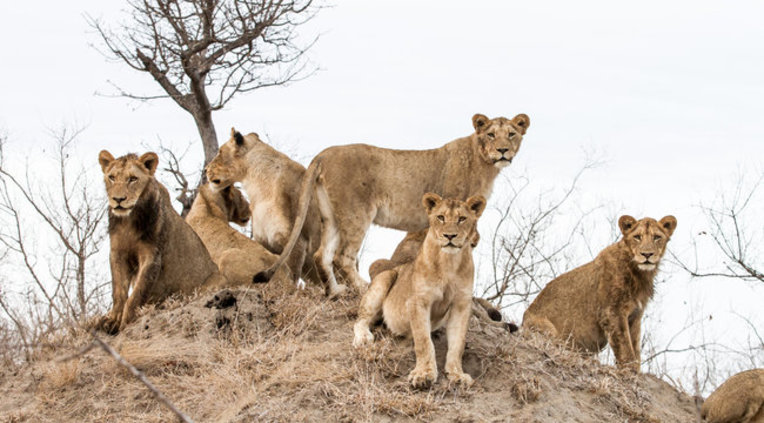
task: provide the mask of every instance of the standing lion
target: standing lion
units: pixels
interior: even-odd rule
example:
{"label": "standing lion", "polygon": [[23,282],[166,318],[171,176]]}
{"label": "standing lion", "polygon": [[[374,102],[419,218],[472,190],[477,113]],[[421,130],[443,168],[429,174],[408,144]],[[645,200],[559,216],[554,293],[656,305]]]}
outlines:
{"label": "standing lion", "polygon": [[115,159],[108,151],[104,150],[99,153],[99,160],[104,176],[109,208],[110,264],[112,276],[112,309],[99,323],[100,328],[111,334],[124,329],[134,318],[137,309],[145,303],[156,303],[175,293],[190,293],[203,286],[211,288],[222,287],[226,282],[198,236],[172,207],[168,190],[153,177],[159,161],[157,155],[151,151],[142,155],[129,154]]}
{"label": "standing lion", "polygon": [[[322,276],[337,293],[346,287],[338,285],[334,271],[335,267],[343,278],[363,292],[368,284],[357,272],[357,255],[370,224],[412,232],[425,229],[428,225],[427,215],[417,205],[422,194],[428,192],[464,201],[470,195],[490,196],[494,181],[502,169],[510,164],[517,153],[530,123],[528,115],[520,114],[511,119],[500,117],[490,119],[480,113],[471,118],[475,132],[471,135],[454,140],[441,147],[427,150],[394,150],[363,144],[353,144],[327,148],[315,157],[307,171],[303,187],[312,190],[315,182],[315,195],[321,216],[321,244],[313,256]],[[294,225],[287,246],[292,245],[303,229],[298,225]],[[266,273],[271,273],[289,256],[290,248],[285,247],[278,262]],[[308,213],[307,204],[299,210],[302,216]]]}
{"label": "standing lion", "polygon": [[617,366],[639,371],[640,362],[641,320],[645,307],[653,294],[653,283],[667,244],[677,225],[677,219],[668,215],[659,221],[649,218],[638,220],[626,215],[619,218],[618,224],[623,236],[620,240],[604,249],[593,261],[561,275],[549,283],[539,294],[524,314],[523,325],[571,342],[581,350],[592,353],[599,352],[609,343],[614,353]]}

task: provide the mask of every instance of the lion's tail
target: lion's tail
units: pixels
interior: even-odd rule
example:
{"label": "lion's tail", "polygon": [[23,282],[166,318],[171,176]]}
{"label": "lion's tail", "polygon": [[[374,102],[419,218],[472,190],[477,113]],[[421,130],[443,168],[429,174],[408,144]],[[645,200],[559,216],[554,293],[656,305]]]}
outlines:
{"label": "lion's tail", "polygon": [[267,269],[256,274],[253,278],[253,283],[261,283],[268,282],[283,263],[287,260],[295,246],[302,231],[313,195],[315,183],[320,174],[321,168],[320,160],[316,158],[310,164],[306,172],[302,182],[296,217],[290,236],[279,257],[273,265]]}

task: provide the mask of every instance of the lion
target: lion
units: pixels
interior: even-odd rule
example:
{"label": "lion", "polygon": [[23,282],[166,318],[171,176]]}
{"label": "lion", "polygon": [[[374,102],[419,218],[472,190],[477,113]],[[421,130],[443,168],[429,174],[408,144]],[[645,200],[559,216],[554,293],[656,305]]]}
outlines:
{"label": "lion", "polygon": [[659,222],[649,217],[638,221],[629,215],[619,217],[618,224],[623,236],[620,240],[604,249],[593,261],[561,275],[548,283],[524,313],[522,325],[571,342],[576,348],[589,353],[599,352],[609,343],[614,353],[617,366],[638,372],[641,361],[640,354],[641,319],[646,305],[653,295],[653,283],[667,244],[678,223],[674,216],[665,216]]}
{"label": "lion", "polygon": [[[490,119],[481,114],[475,114],[472,121],[475,132],[471,135],[457,139],[439,148],[427,150],[394,150],[359,144],[329,147],[315,157],[308,169],[309,181],[303,182],[303,187],[314,188],[322,223],[321,244],[313,256],[321,274],[333,286],[337,285],[334,270],[335,266],[344,278],[362,292],[368,284],[357,272],[357,254],[371,223],[412,233],[427,228],[428,222],[427,215],[416,206],[423,192],[432,192],[445,197],[464,200],[471,195],[490,196],[494,180],[502,169],[511,163],[517,153],[530,123],[527,115],[520,114],[511,119],[501,117]],[[300,229],[296,224],[290,237],[298,236]],[[284,260],[281,256],[274,266],[279,266]],[[315,171],[316,181],[311,180]]]}
{"label": "lion", "polygon": [[[398,245],[390,259],[379,259],[373,262],[369,269],[369,273],[371,280],[380,273],[405,263],[413,262],[419,252],[429,230],[429,228],[420,231],[408,233]],[[501,313],[493,304],[482,298],[474,297],[472,310],[474,315],[485,321],[500,322],[504,319]],[[470,246],[473,250],[477,245],[480,239],[476,226],[470,236]],[[506,325],[502,324],[512,332],[517,331],[517,326],[513,323],[507,323]]]}
{"label": "lion", "polygon": [[[230,226],[228,222],[233,222],[241,226],[246,225],[250,218],[250,205],[239,189],[231,185],[214,192],[207,183],[199,188],[199,192],[186,218],[186,222],[190,225],[201,239],[214,261],[231,285],[242,285],[260,281],[253,280],[255,275],[271,266],[278,257],[256,242],[250,239]],[[287,268],[283,267],[283,273],[278,279],[291,281],[292,277]]]}
{"label": "lion", "polygon": [[375,275],[368,290],[362,299],[357,320],[354,326],[354,347],[360,347],[373,341],[370,324],[381,317],[388,328],[396,335],[413,337],[416,360],[416,365],[409,375],[408,380],[415,388],[425,387],[437,380],[437,367],[430,333],[445,325],[448,343],[445,371],[450,382],[467,386],[473,384],[472,377],[463,371],[461,362],[471,310],[474,275],[471,240],[476,224],[486,205],[486,199],[481,195],[473,196],[464,201],[445,199],[434,193],[427,193],[421,199],[429,220],[429,230],[414,261],[405,263]]}
{"label": "lion", "polygon": [[715,390],[702,405],[701,414],[707,423],[764,423],[764,369],[752,369],[732,376]]}
{"label": "lion", "polygon": [[151,151],[142,155],[128,154],[116,159],[107,150],[99,152],[99,163],[103,171],[109,207],[108,213],[113,305],[111,311],[99,321],[99,327],[108,333],[113,334],[125,328],[134,318],[137,309],[145,303],[157,303],[174,293],[190,293],[201,287],[216,288],[224,286],[227,282],[214,263],[199,237],[172,207],[168,190],[153,177],[159,161],[157,155]]}
{"label": "lion", "polygon": [[[320,244],[320,215],[314,199],[310,196],[306,197],[306,213],[298,218],[298,211],[302,209],[300,201],[302,189],[301,181],[311,182],[316,178],[306,175],[306,169],[301,165],[262,141],[256,133],[244,135],[232,128],[230,139],[220,147],[218,153],[208,165],[205,173],[213,190],[221,190],[240,181],[251,202],[252,226],[254,240],[276,255],[283,251],[296,284],[300,277],[312,282],[320,282],[313,256]],[[286,249],[292,228],[299,225],[300,229],[290,247]],[[267,276],[257,278],[266,281],[275,273],[275,268],[268,271]],[[334,285],[327,288],[331,294],[338,294],[340,289]]]}

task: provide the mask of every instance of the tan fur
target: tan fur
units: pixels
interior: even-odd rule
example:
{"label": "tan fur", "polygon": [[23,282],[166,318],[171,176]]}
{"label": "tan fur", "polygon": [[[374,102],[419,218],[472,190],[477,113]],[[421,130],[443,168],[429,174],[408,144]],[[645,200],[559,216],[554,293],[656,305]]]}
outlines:
{"label": "tan fur", "polygon": [[638,221],[630,216],[622,216],[618,222],[623,235],[622,239],[606,248],[593,261],[561,275],[549,283],[539,294],[524,314],[523,325],[569,341],[576,347],[587,352],[599,352],[609,343],[614,353],[617,365],[639,371],[640,361],[641,319],[646,305],[653,295],[653,282],[667,243],[676,227],[677,221],[673,216],[666,216],[658,222],[648,217]]}
{"label": "tan fur", "polygon": [[715,390],[703,404],[701,411],[702,417],[709,423],[764,423],[764,369],[752,369],[732,376]]}
{"label": "tan fur", "polygon": [[99,155],[99,162],[103,170],[109,206],[110,261],[112,275],[113,305],[111,310],[99,323],[100,328],[112,334],[125,328],[133,319],[137,308],[146,303],[156,303],[175,293],[190,293],[199,287],[218,288],[227,283],[197,235],[172,207],[169,192],[153,177],[158,164],[157,154],[151,152],[143,154],[140,158],[132,153],[116,159],[104,149]]}
{"label": "tan fur", "polygon": [[[369,269],[370,278],[372,279],[381,272],[388,270],[405,263],[409,263],[414,261],[430,228],[419,231],[408,233],[398,245],[390,259],[379,259],[372,263]],[[473,314],[486,321],[501,322],[502,318],[501,311],[488,301],[482,298],[475,297],[473,300]],[[470,236],[470,246],[474,249],[477,245],[480,239],[476,226]],[[516,330],[516,325],[511,324],[512,331]]]}
{"label": "tan fur", "polygon": [[[214,261],[232,285],[241,285],[253,283],[253,277],[258,273],[265,270],[275,262],[278,256],[270,252],[259,243],[248,238],[230,226],[229,221],[244,226],[250,219],[250,205],[237,188],[231,185],[219,191],[213,191],[207,183],[201,187],[188,215],[185,220],[194,230],[198,234]],[[284,267],[279,279],[291,280],[292,276],[288,269]]]}
{"label": "tan fur", "polygon": [[[368,228],[373,223],[386,227],[412,232],[425,229],[428,223],[426,214],[416,205],[423,192],[433,192],[445,197],[463,200],[472,195],[490,196],[494,180],[502,168],[509,164],[516,154],[529,124],[528,116],[521,114],[512,119],[500,118],[490,119],[477,113],[473,118],[474,134],[455,140],[439,148],[428,150],[394,150],[359,144],[330,147],[319,154],[308,169],[318,164],[323,167],[318,176],[315,193],[322,219],[321,246],[313,256],[324,277],[328,278],[331,285],[337,284],[333,268],[338,268],[341,275],[362,291],[368,284],[357,272],[357,255]],[[293,236],[301,228],[295,227]]]}
{"label": "tan fur", "polygon": [[[219,190],[240,181],[251,202],[253,239],[275,254],[280,254],[285,250],[291,230],[295,225],[300,207],[301,182],[308,178],[304,167],[260,140],[258,135],[253,133],[243,136],[232,127],[230,139],[220,147],[219,152],[207,167],[207,176],[213,190]],[[309,281],[317,283],[321,280],[313,260],[313,255],[319,246],[320,228],[320,216],[314,199],[308,199],[305,221],[294,243],[294,248],[289,249],[286,260],[296,282],[301,277]],[[272,276],[276,269],[270,269],[266,279]]]}
{"label": "tan fur", "polygon": [[389,329],[396,335],[413,337],[417,364],[408,377],[414,387],[425,387],[437,379],[435,353],[430,334],[442,326],[446,326],[448,345],[445,370],[449,381],[468,386],[472,384],[472,377],[463,372],[461,362],[471,309],[474,271],[471,242],[477,221],[485,206],[485,198],[481,196],[470,197],[466,202],[453,199],[443,199],[436,194],[428,193],[422,198],[429,219],[430,227],[414,261],[405,263],[375,275],[371,285],[361,302],[358,319],[354,326],[354,346],[358,347],[373,341],[373,336],[369,330],[370,324],[381,316]]}

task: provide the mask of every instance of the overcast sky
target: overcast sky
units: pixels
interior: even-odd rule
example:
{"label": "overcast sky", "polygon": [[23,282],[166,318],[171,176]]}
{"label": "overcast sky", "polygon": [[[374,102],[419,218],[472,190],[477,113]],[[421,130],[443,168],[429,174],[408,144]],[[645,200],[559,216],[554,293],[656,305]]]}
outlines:
{"label": "overcast sky", "polygon": [[[290,85],[241,95],[213,117],[222,142],[232,125],[244,132],[256,131],[304,163],[329,145],[363,142],[393,148],[433,148],[472,132],[471,116],[477,112],[493,117],[528,113],[532,123],[508,177],[527,175],[538,190],[567,185],[590,151],[605,162],[582,180],[577,202],[605,205],[607,212],[657,217],[673,214],[680,220],[672,248],[687,252],[694,231],[703,227],[697,204],[712,201],[741,168],[761,173],[764,163],[764,3],[756,1],[721,2],[693,1],[594,2],[544,1],[394,1],[336,0],[302,31],[306,36],[322,34],[309,56],[321,70],[312,78]],[[108,80],[136,93],[150,94],[159,92],[150,77],[104,57],[89,45],[100,42],[87,26],[84,13],[113,22],[120,16],[117,2],[76,0],[67,2],[4,2],[0,9],[0,36],[3,41],[0,86],[0,126],[8,135],[13,150],[30,152],[28,145],[50,143],[45,128],[73,122],[87,125],[78,152],[97,171],[96,152],[105,147],[116,155],[157,145],[159,140],[179,148],[198,139],[191,117],[169,100],[142,103],[93,94],[114,92]],[[703,282],[685,286],[677,293],[668,288],[661,302],[670,315],[681,296],[698,295],[701,303],[715,302],[726,311],[736,307],[736,297],[724,293],[732,284],[747,298],[763,294],[737,282],[723,281],[724,287]],[[594,245],[603,248],[609,240],[604,236]],[[497,182],[494,197],[506,187]],[[389,252],[395,243],[387,241],[384,249]]]}

